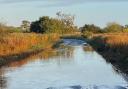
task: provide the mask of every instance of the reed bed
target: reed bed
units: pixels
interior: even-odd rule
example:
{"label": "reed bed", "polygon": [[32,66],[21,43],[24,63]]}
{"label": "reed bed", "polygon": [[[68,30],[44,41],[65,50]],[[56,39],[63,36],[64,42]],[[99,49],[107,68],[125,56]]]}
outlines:
{"label": "reed bed", "polygon": [[119,46],[127,46],[128,44],[128,34],[121,34],[123,33],[119,34],[120,33],[116,34],[101,34],[103,35],[100,34],[96,35],[92,38],[94,41],[98,41],[102,43],[100,44],[106,44],[108,46],[114,46],[112,47]]}
{"label": "reed bed", "polygon": [[11,33],[3,35],[0,34],[1,35],[0,38],[0,56],[2,56],[16,54],[28,51],[38,50],[39,49],[43,49],[50,48],[53,44],[55,41],[59,40],[59,35],[57,34],[43,34],[27,33]]}
{"label": "reed bed", "polygon": [[94,36],[96,37],[93,37],[91,43],[94,48],[99,52],[102,54],[104,54],[108,59],[113,60],[119,60],[126,59],[127,61],[128,57],[128,34],[122,33],[114,34],[114,33],[112,34],[107,34],[103,35],[105,34]]}

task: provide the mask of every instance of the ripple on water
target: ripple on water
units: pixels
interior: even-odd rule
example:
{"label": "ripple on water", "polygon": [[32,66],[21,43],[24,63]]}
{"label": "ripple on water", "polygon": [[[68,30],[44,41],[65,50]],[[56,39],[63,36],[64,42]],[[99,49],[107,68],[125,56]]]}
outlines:
{"label": "ripple on water", "polygon": [[93,85],[95,86],[85,86],[75,85],[77,86],[73,86],[63,87],[50,87],[46,89],[128,89],[128,87],[120,86],[104,86],[106,85],[98,86]]}

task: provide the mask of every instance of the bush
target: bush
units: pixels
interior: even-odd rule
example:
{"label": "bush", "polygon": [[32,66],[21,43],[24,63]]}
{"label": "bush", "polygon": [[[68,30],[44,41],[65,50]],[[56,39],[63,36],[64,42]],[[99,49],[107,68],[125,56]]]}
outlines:
{"label": "bush", "polygon": [[101,33],[102,31],[100,27],[96,26],[93,24],[89,25],[91,24],[86,24],[82,27],[81,28],[81,32],[83,33],[87,31],[88,32],[97,33]]}
{"label": "bush", "polygon": [[109,23],[108,22],[107,27],[104,28],[105,31],[109,33],[110,32],[123,32],[123,26],[119,25],[121,24],[115,23]]}

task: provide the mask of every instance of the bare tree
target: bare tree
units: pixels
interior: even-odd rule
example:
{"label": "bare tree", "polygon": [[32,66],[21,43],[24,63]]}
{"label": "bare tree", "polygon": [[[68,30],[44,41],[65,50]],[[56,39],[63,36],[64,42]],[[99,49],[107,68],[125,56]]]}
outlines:
{"label": "bare tree", "polygon": [[74,24],[75,16],[70,14],[65,14],[60,11],[55,14],[59,17],[57,18],[64,22],[67,26],[74,26]]}

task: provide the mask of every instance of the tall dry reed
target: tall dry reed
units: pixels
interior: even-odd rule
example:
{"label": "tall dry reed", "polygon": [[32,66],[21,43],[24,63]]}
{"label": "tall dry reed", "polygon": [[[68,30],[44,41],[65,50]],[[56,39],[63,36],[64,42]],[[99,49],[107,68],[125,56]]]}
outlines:
{"label": "tall dry reed", "polygon": [[59,35],[57,34],[45,34],[41,35],[43,34],[28,33],[10,33],[5,35],[4,35],[0,37],[0,56],[7,55],[15,54],[31,50],[34,50],[46,48],[50,48],[53,44],[55,41],[59,40]]}

